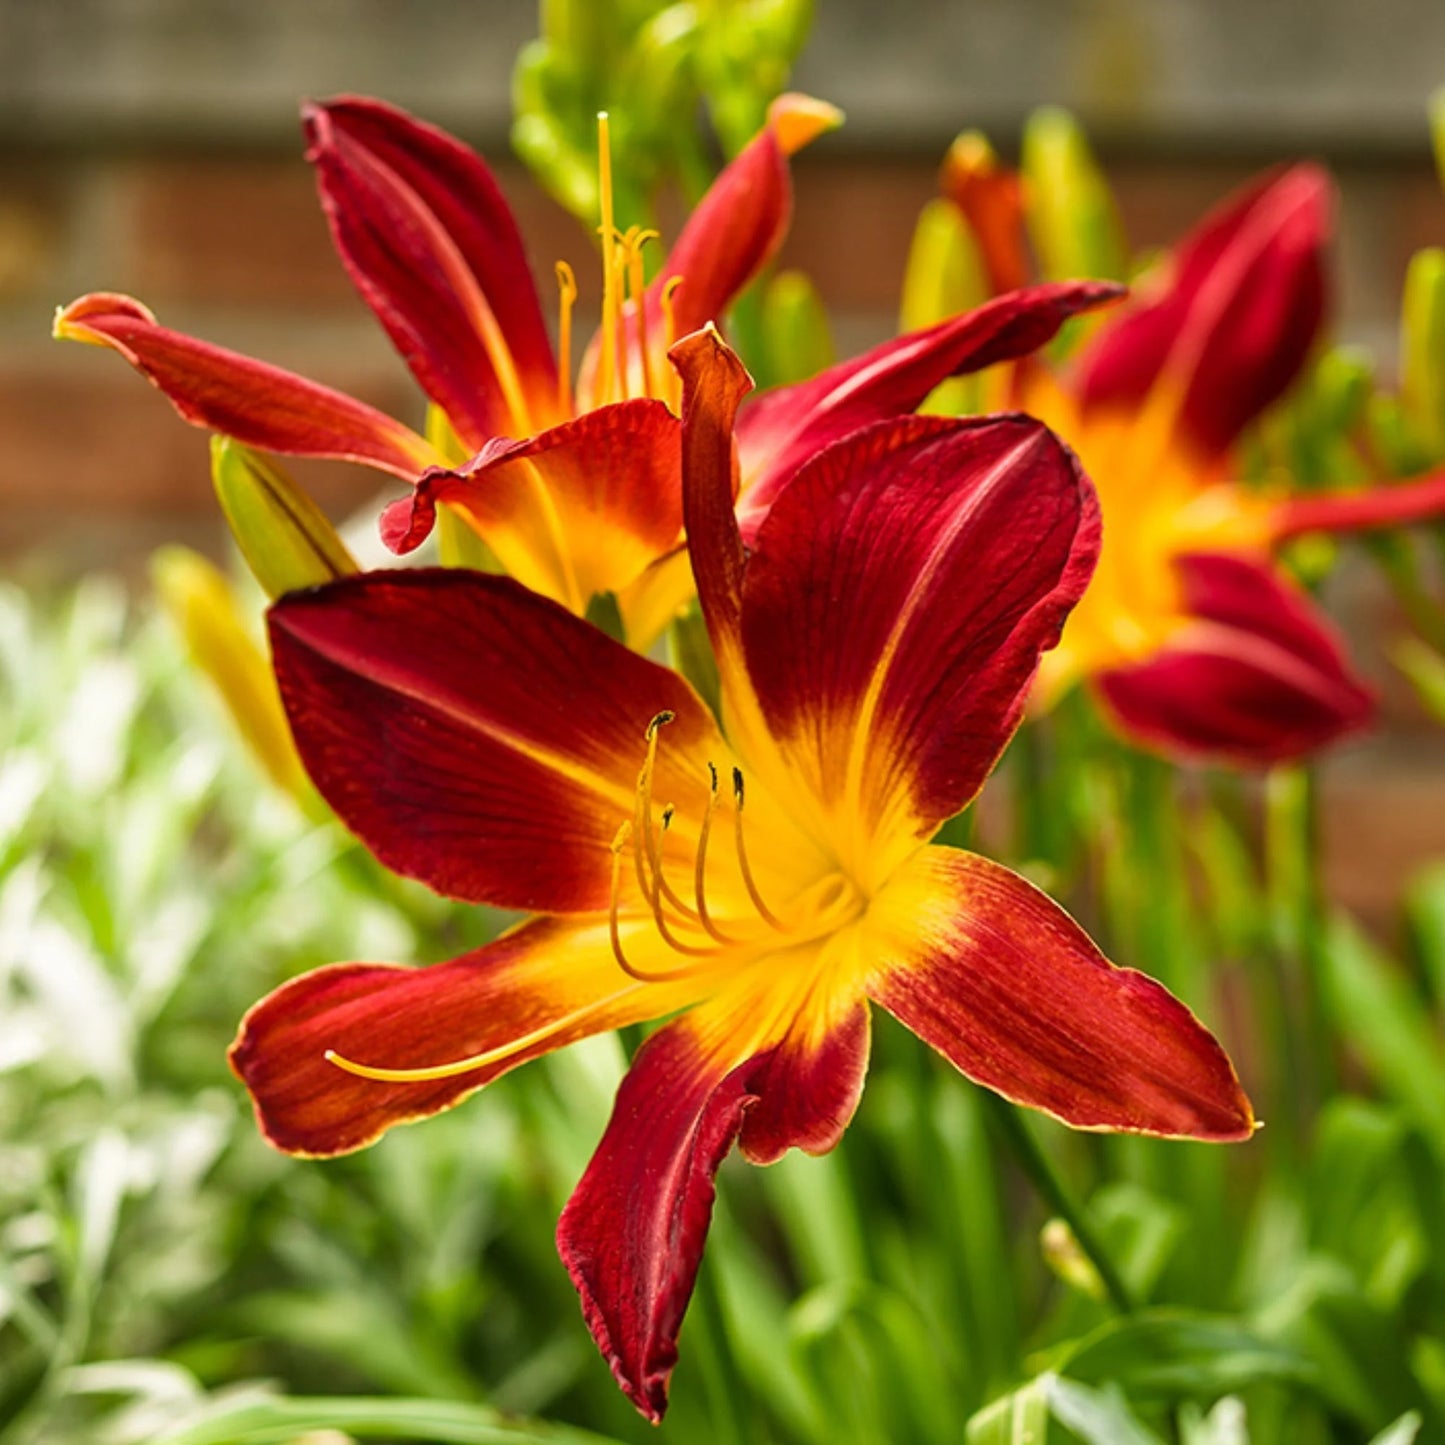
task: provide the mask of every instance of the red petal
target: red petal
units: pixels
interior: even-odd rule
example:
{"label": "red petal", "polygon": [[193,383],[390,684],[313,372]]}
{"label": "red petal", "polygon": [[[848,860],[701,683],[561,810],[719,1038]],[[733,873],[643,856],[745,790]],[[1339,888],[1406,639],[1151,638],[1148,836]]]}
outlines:
{"label": "red petal", "polygon": [[1016,726],[1040,655],[1056,643],[1066,615],[1081,594],[1098,555],[1097,501],[1072,456],[1040,422],[1014,416],[963,420],[919,416],[878,424],[833,446],[805,466],[778,498],[759,533],[746,575],[742,629],[748,668],[764,713],[788,764],[821,803],[832,834],[874,839],[866,866],[887,872],[886,834],[906,849],[973,798]]}
{"label": "red petal", "polygon": [[655,1424],[666,1410],[668,1380],[677,1358],[676,1337],[693,1288],[711,1216],[717,1168],[740,1133],[743,1151],[756,1162],[770,1162],[794,1145],[818,1154],[834,1146],[856,1107],[868,1058],[867,1006],[855,991],[819,998],[813,993],[826,970],[784,976],[793,996],[779,1005],[776,974],[755,975],[647,1040],[622,1084],[607,1131],[558,1224],[558,1248],[580,1294],[587,1324],[625,1394]]}
{"label": "red petal", "polygon": [[1286,390],[1306,360],[1321,324],[1325,303],[1323,253],[1330,225],[1333,191],[1329,177],[1315,166],[1299,165],[1260,179],[1219,207],[1174,250],[1163,292],[1101,329],[1080,359],[1078,387],[1086,407],[1138,406],[1157,384],[1180,389],[1181,424],[1196,445],[1211,455],[1229,447],[1243,427]]}
{"label": "red petal", "polygon": [[[372,99],[344,97],[302,108],[309,158],[316,167],[320,194],[338,251],[359,291],[377,315],[424,390],[445,412],[460,436],[474,450],[492,435],[530,432],[554,419],[557,391],[556,366],[519,231],[499,186],[479,156],[444,132]],[[510,397],[498,366],[515,370],[518,391]]]}
{"label": "red petal", "polygon": [[55,335],[114,349],[164,393],[185,420],[212,429],[262,450],[356,461],[412,480],[440,459],[427,441],[410,429],[361,402],[283,370],[159,326],[150,310],[131,298],[111,293],[94,293],[76,300],[57,315]]}
{"label": "red petal", "polygon": [[657,797],[676,804],[680,820],[701,818],[707,809],[707,761],[726,767],[731,760],[704,705],[677,675],[632,653],[569,613],[508,579],[454,569],[369,573],[281,599],[269,612],[275,670],[301,757],[318,788],[345,822],[387,866],[450,896],[512,908],[560,912],[607,909],[610,897],[612,841],[621,822],[631,816],[647,724],[661,710],[676,714],[657,762]]}
{"label": "red petal", "polygon": [[1257,766],[1302,756],[1368,724],[1374,711],[1371,693],[1350,671],[1339,639],[1306,597],[1254,562],[1226,555],[1196,554],[1177,559],[1191,621],[1179,630],[1159,655],[1141,665],[1100,673],[1096,684],[1122,727],[1140,741],[1172,755],[1214,757]]}
{"label": "red petal", "polygon": [[[440,1112],[518,1064],[586,1036],[661,1015],[694,1001],[684,987],[641,984],[621,973],[611,955],[605,925],[536,921],[473,953],[426,969],[350,962],[323,968],[290,981],[249,1010],[229,1054],[232,1067],[251,1092],[261,1130],[273,1145],[288,1152],[317,1156],[336,1155],[366,1146],[391,1127]],[[361,1077],[326,1059],[328,1049],[362,1065],[396,1069],[429,1068],[512,1047],[504,1056],[460,1075],[427,1081],[387,1082]],[[646,954],[641,939],[628,939],[629,954]]]}
{"label": "red petal", "polygon": [[807,97],[786,94],[773,101],[764,127],[718,176],[688,219],[659,274],[647,290],[648,304],[660,316],[660,298],[671,277],[682,277],[673,305],[679,336],[719,319],[731,300],[773,256],[785,235],[791,217],[792,197],[787,158],[840,119],[832,109]]}
{"label": "red petal", "polygon": [[1402,527],[1440,519],[1445,513],[1445,469],[1428,475],[1386,484],[1377,484],[1354,493],[1302,495],[1280,505],[1273,540],[1279,543],[1310,532],[1343,533]]}
{"label": "red petal", "polygon": [[[622,590],[657,558],[678,545],[682,526],[680,487],[680,429],[676,419],[661,401],[638,399],[602,407],[524,441],[491,442],[462,468],[427,472],[412,495],[391,506],[383,517],[383,538],[401,554],[417,547],[432,529],[437,501],[448,502],[465,512],[511,576],[560,601],[569,602],[568,591],[580,596],[579,612],[594,593]],[[557,515],[554,525],[539,506],[538,479]],[[558,564],[558,541],[566,545],[565,567]]]}
{"label": "red petal", "polygon": [[[674,278],[682,278],[673,295],[674,334],[679,338],[721,319],[732,299],[772,258],[782,241],[791,218],[792,194],[787,158],[841,118],[833,108],[804,96],[785,94],[771,104],[767,124],[714,181],[691,214],[662,267],[645,294],[647,334],[655,355],[654,372],[665,375],[666,330],[662,297]],[[579,397],[590,398],[595,382],[600,334],[591,344],[581,370]],[[638,355],[635,308],[629,302],[625,321],[630,358]]]}
{"label": "red petal", "polygon": [[943,193],[960,209],[977,241],[987,271],[990,288],[995,295],[1024,286],[1029,271],[1024,241],[1024,190],[1017,172],[1001,164],[980,136],[964,134],[951,146],[941,169],[940,180]]}
{"label": "red petal", "polygon": [[1254,1130],[1253,1113],[1224,1051],[1185,1006],[1152,978],[1111,965],[1063,909],[1019,876],[983,857],[931,846],[915,857],[872,903],[864,930],[882,963],[869,989],[869,995],[973,1080],[1020,1104],[1045,1111],[1072,1126],[1221,1141],[1246,1139]]}
{"label": "red petal", "polygon": [[711,326],[684,338],[668,353],[682,378],[682,474],[684,525],[688,536],[691,563],[700,603],[720,668],[732,672],[740,670],[740,625],[744,551],[735,511],[737,472],[733,427],[739,403],[753,385],[743,365]]}
{"label": "red petal", "polygon": [[737,426],[744,487],[739,520],[750,541],[776,494],[814,453],[862,426],[913,411],[942,380],[1027,355],[1050,340],[1069,317],[1123,296],[1123,288],[1104,282],[1069,282],[1041,286],[1000,297],[958,317],[891,341],[802,383],[764,393],[743,408]]}

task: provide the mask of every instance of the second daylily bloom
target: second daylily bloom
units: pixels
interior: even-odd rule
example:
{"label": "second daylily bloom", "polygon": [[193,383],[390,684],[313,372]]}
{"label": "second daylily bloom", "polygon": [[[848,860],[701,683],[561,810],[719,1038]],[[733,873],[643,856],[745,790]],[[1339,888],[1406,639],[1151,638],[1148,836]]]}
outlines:
{"label": "second daylily bloom", "polygon": [[[642,232],[619,232],[611,210],[606,141],[602,140],[602,321],[572,381],[574,277],[561,265],[558,340],[554,353],[519,233],[495,180],[479,157],[448,135],[379,102],[349,97],[305,108],[308,148],[335,243],[349,272],[442,419],[424,435],[350,397],[292,374],[167,329],[137,300],[104,292],[80,298],[58,314],[57,335],[114,348],[162,390],[185,418],[261,450],[359,461],[416,485],[383,519],[383,536],[399,552],[417,547],[432,527],[438,502],[449,504],[477,531],[508,574],[581,615],[597,593],[616,593],[630,644],[645,649],[691,594],[682,541],[676,378],[664,355],[669,341],[720,316],[738,290],[770,259],[785,232],[791,204],[787,158],[839,118],[831,106],[792,94],[775,101],[765,128],[721,174],[689,219],[653,283],[643,284]],[[740,427],[753,510],[809,452],[866,422],[909,411],[949,373],[1017,356],[1048,340],[1067,316],[1116,294],[1110,287],[1079,285],[1038,288],[883,348],[757,403]]]}
{"label": "second daylily bloom", "polygon": [[791,94],[775,101],[764,129],[725,170],[695,209],[652,285],[643,285],[642,232],[617,230],[607,184],[602,185],[602,322],[573,389],[572,319],[577,283],[566,265],[558,265],[560,321],[555,353],[519,232],[496,181],[478,155],[445,133],[375,100],[349,97],[304,107],[308,149],[335,244],[351,277],[444,421],[424,435],[352,398],[277,368],[167,329],[137,300],[107,292],[84,296],[58,313],[56,335],[114,348],[166,394],[184,417],[261,450],[357,461],[411,482],[470,460],[469,474],[486,473],[485,501],[467,509],[467,516],[511,575],[581,613],[594,593],[619,590],[677,542],[681,528],[674,379],[664,353],[670,341],[718,316],[781,243],[791,207],[787,157],[839,119],[832,106]]}
{"label": "second daylily bloom", "polygon": [[507,579],[454,570],[366,574],[285,598],[270,611],[275,668],[303,761],[329,803],[384,863],[451,896],[539,914],[484,949],[426,970],[347,962],[297,978],[254,1007],[231,1052],[268,1139],[289,1152],[326,1156],[362,1147],[391,1127],[444,1109],[518,1064],[592,1033],[673,1015],[637,1052],[596,1155],[563,1213],[557,1237],[593,1335],[625,1392],[649,1419],[659,1419],[712,1208],[715,1170],[735,1142],[753,1163],[832,1148],[855,1110],[868,1060],[870,1001],[893,1014],[973,1080],[1076,1126],[1225,1141],[1248,1138],[1255,1123],[1227,1057],[1198,1021],[1156,981],[1108,963],[1074,922],[1024,879],[977,855],[929,844],[939,824],[974,798],[1018,723],[1036,668],[1089,579],[1099,545],[1095,497],[1071,454],[1028,417],[891,419],[853,433],[799,467],[745,547],[735,513],[734,416],[749,382],[712,330],[681,342],[683,504],[691,565],[723,685],[720,722],[684,681]]}
{"label": "second daylily bloom", "polygon": [[[1327,175],[1312,165],[1269,173],[1227,200],[1168,255],[1131,305],[1102,320],[1078,356],[1059,375],[1026,361],[1016,375],[1018,405],[1047,421],[1076,449],[1100,493],[1106,537],[1096,578],[1041,672],[1039,702],[1046,705],[1073,684],[1086,679],[1127,734],[1164,751],[1259,764],[1299,756],[1369,722],[1372,694],[1351,670],[1334,627],[1275,560],[1279,545],[1306,530],[1385,526],[1437,514],[1445,507],[1445,486],[1385,487],[1347,498],[1299,498],[1243,485],[1232,467],[1239,434],[1295,382],[1315,345],[1325,308],[1324,250],[1330,227],[1333,191]],[[957,193],[960,206],[983,210],[976,221],[997,238],[997,199],[982,185]]]}

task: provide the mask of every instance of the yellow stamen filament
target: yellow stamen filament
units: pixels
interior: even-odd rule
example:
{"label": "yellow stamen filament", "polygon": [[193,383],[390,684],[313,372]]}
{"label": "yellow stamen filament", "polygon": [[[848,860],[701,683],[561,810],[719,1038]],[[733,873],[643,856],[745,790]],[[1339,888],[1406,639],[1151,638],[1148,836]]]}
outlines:
{"label": "yellow stamen filament", "polygon": [[748,894],[758,912],[770,926],[779,931],[785,931],[783,926],[764,902],[756,885],[748,859],[744,843],[743,814],[745,795],[743,775],[740,768],[734,767],[732,775],[735,804],[735,830],[736,848],[741,875]]}
{"label": "yellow stamen filament", "polygon": [[[716,951],[710,946],[692,946],[681,942],[673,932],[662,906],[664,892],[669,900],[677,903],[677,896],[666,883],[663,874],[660,852],[652,836],[649,825],[649,851],[654,883],[650,901],[657,929],[664,942],[675,951],[683,955],[700,957],[709,955]],[[664,839],[675,811],[670,803],[663,809],[661,829]],[[690,914],[692,909],[680,904]]]}
{"label": "yellow stamen filament", "polygon": [[704,929],[718,942],[726,944],[733,941],[711,919],[705,900],[705,882],[707,851],[713,817],[719,803],[719,782],[717,770],[713,763],[709,762],[710,794],[700,829],[695,865],[694,882],[696,914]]}
{"label": "yellow stamen filament", "polygon": [[[655,769],[658,731],[675,718],[673,713],[666,711],[655,716],[649,724],[647,732],[648,752],[638,779],[633,823],[635,856],[638,883],[645,899],[661,895],[690,921],[696,916],[690,906],[683,901],[667,882],[663,875],[660,852],[652,824],[651,795]],[[664,831],[671,815],[670,811],[665,816]]]}
{"label": "yellow stamen filament", "polygon": [[573,268],[565,261],[559,260],[554,264],[559,290],[558,367],[558,409],[563,418],[571,417],[573,409],[571,370],[571,345],[573,308],[579,292]]}
{"label": "yellow stamen filament", "polygon": [[612,398],[619,336],[620,299],[618,286],[621,271],[615,252],[617,235],[614,222],[612,176],[610,153],[610,121],[607,111],[597,113],[600,227],[604,291],[603,295],[601,351],[599,362],[598,396],[604,404]]}
{"label": "yellow stamen filament", "polygon": [[643,250],[647,242],[660,239],[656,230],[641,230],[634,227],[627,234],[627,257],[629,272],[629,293],[636,311],[638,344],[641,356],[644,396],[656,396],[648,337]]}
{"label": "yellow stamen filament", "polygon": [[[631,821],[625,821],[619,828],[611,846],[612,856],[611,897],[609,913],[609,941],[615,961],[624,973],[638,982],[649,983],[663,983],[692,976],[703,971],[703,967],[695,965],[672,970],[655,971],[640,969],[629,962],[622,947],[619,918],[622,855],[631,840],[633,829]],[[709,955],[712,950],[686,950],[668,940],[675,951]],[[654,903],[654,915],[662,932],[660,917]]]}
{"label": "yellow stamen filament", "polygon": [[630,986],[600,1001],[594,1001],[518,1038],[496,1048],[443,1064],[413,1068],[383,1068],[356,1062],[329,1048],[324,1053],[325,1060],[342,1070],[356,1076],[381,1082],[404,1083],[435,1081],[459,1076],[506,1060],[554,1037],[629,993]]}
{"label": "yellow stamen filament", "polygon": [[651,851],[645,847],[645,840],[651,829],[650,817],[651,791],[660,729],[674,721],[675,714],[664,709],[653,717],[648,724],[645,734],[647,748],[643,765],[637,780],[632,825],[637,882],[643,898],[651,898],[652,886],[646,866]]}

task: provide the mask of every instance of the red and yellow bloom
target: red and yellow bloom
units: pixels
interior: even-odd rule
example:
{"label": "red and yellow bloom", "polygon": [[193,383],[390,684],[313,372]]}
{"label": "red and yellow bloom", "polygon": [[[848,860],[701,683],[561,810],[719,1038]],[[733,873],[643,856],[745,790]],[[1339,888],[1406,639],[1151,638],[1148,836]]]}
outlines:
{"label": "red and yellow bloom", "polygon": [[[581,615],[597,593],[616,593],[630,644],[644,649],[691,595],[682,537],[676,378],[664,355],[670,340],[714,320],[776,251],[791,211],[787,157],[838,120],[823,103],[790,94],[774,103],[766,127],[721,174],[691,216],[653,283],[643,285],[642,232],[616,230],[606,183],[602,184],[603,319],[572,383],[572,316],[577,282],[562,265],[559,332],[554,352],[518,229],[496,182],[480,158],[447,134],[374,100],[344,98],[304,109],[308,148],[336,246],[351,277],[443,419],[426,436],[358,401],[290,373],[167,329],[135,299],[106,293],[84,296],[59,312],[56,333],[117,350],[167,395],[184,418],[263,450],[358,461],[416,484],[383,518],[383,536],[400,553],[418,546],[433,526],[437,502],[449,503],[475,528],[510,575]],[[888,346],[759,402],[739,429],[753,497],[766,496],[801,458],[866,421],[911,410],[945,375],[1021,354],[1049,339],[1071,313],[1117,294],[1112,288],[1082,284],[1038,288]]]}
{"label": "red and yellow bloom", "polygon": [[[1275,560],[1278,545],[1303,531],[1391,525],[1438,513],[1445,504],[1442,485],[1382,488],[1344,499],[1300,499],[1243,486],[1234,470],[1234,448],[1243,430],[1292,385],[1312,352],[1325,310],[1324,254],[1332,208],[1332,184],[1318,167],[1300,165],[1262,177],[1219,206],[1167,256],[1130,305],[1100,321],[1078,356],[1058,375],[1030,360],[1015,372],[1015,402],[1049,423],[1076,448],[1098,489],[1106,537],[1095,578],[1041,672],[1039,700],[1044,705],[1085,679],[1128,735],[1164,751],[1258,764],[1299,756],[1369,722],[1372,695],[1352,672],[1335,629]],[[996,255],[1021,246],[1016,203],[1004,176],[978,177],[954,194]]]}
{"label": "red and yellow bloom", "polygon": [[557,1238],[594,1336],[626,1393],[650,1419],[659,1419],[712,1208],[715,1169],[735,1141],[754,1163],[833,1147],[855,1109],[868,1057],[870,1001],[891,1012],[977,1082],[1078,1126],[1231,1141],[1252,1133],[1251,1109],[1220,1046],[1160,984],[1109,964],[1061,909],[1015,874],[974,854],[928,845],[938,825],[973,799],[1018,722],[1037,667],[1087,583],[1099,545],[1094,494],[1069,452],[1029,417],[891,419],[857,431],[796,468],[745,547],[735,513],[734,419],[748,380],[710,329],[681,342],[683,508],[693,575],[722,676],[722,720],[715,720],[686,683],[509,579],[454,570],[364,574],[282,599],[269,614],[276,673],[303,761],[328,801],[384,863],[449,895],[539,914],[486,948],[427,970],[348,962],[295,979],[249,1012],[231,1054],[268,1138],[286,1151],[325,1156],[364,1146],[390,1127],[443,1109],[519,1063],[593,1032],[676,1014],[638,1051],[601,1144],[562,1217]]}

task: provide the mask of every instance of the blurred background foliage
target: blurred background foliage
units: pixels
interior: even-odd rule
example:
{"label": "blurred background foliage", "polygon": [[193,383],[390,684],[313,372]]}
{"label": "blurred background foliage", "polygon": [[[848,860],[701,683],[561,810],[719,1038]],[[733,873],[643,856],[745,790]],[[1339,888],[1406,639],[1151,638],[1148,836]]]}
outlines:
{"label": "blurred background foliage", "polygon": [[[688,1445],[981,1445],[1050,1440],[1106,1445],[1445,1441],[1445,862],[1406,881],[1388,944],[1329,903],[1318,875],[1318,790],[1308,769],[1279,769],[1259,782],[1179,771],[1117,743],[1080,698],[1019,736],[980,816],[949,824],[949,842],[979,841],[1065,898],[1111,954],[1153,972],[1222,1028],[1268,1127],[1239,1149],[1078,1135],[998,1106],[882,1018],[861,1113],[836,1153],[753,1171],[730,1160],[664,1427],[638,1421],[593,1351],[551,1241],[556,1215],[600,1134],[627,1057],[622,1040],[601,1038],[508,1076],[453,1113],[326,1165],[282,1158],[261,1143],[224,1056],[244,1009],[287,976],[338,958],[438,960],[494,935],[504,918],[448,904],[381,871],[283,772],[265,775],[209,680],[187,660],[172,556],[169,618],[101,575],[68,589],[0,589],[0,1445],[244,1445],[248,1442],[673,1441]],[[754,128],[805,38],[812,6],[775,0],[662,5],[555,0],[516,68],[514,144],[552,194],[589,226],[595,210],[595,110],[606,106],[638,221],[666,182],[691,195]],[[1355,350],[1332,350],[1251,440],[1251,467],[1325,489],[1361,479],[1360,437],[1400,475],[1445,458],[1445,252],[1417,255],[1405,286],[1399,386]],[[1033,241],[1047,274],[1130,269],[1107,183],[1069,117],[1047,111],[1024,133],[1023,173],[1042,196]],[[733,319],[749,365],[764,382],[807,376],[833,354],[821,301],[806,276],[768,278]],[[1396,655],[1427,709],[1445,723],[1445,633],[1438,534],[1370,544],[1414,632]],[[971,304],[981,284],[973,241],[933,208],[921,220],[901,295],[907,325]],[[240,584],[231,598],[237,658],[260,601]],[[1299,575],[1321,581],[1336,555],[1300,548]],[[934,403],[955,410],[978,399],[957,386]]]}

